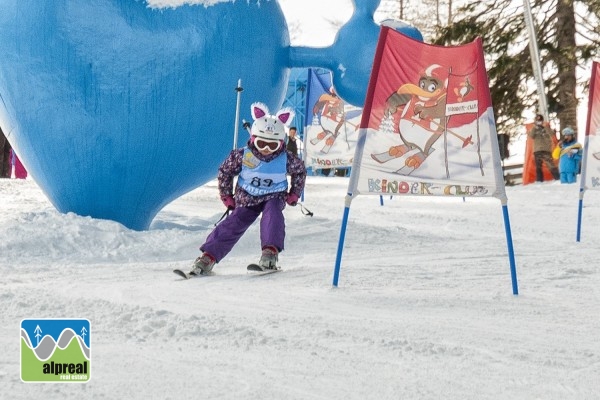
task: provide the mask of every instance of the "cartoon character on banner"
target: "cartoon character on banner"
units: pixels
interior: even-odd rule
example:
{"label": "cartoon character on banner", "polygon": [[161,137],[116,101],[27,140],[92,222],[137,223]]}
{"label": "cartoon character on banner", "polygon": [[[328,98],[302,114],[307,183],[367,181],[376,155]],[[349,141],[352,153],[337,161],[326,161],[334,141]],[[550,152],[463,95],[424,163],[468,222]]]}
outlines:
{"label": "cartoon character on banner", "polygon": [[[387,132],[398,133],[402,144],[391,146],[386,152],[371,154],[372,159],[380,163],[385,163],[408,154],[405,159],[405,167],[398,169],[397,173],[407,175],[419,168],[430,154],[435,150],[434,145],[444,132],[449,133],[462,141],[462,147],[473,144],[471,136],[463,137],[448,129],[447,124],[446,106],[448,93],[449,69],[438,64],[432,64],[421,73],[417,84],[409,83],[404,84],[386,100],[386,108],[381,123],[380,129]],[[454,87],[454,93],[458,101],[463,101],[473,89],[468,77]],[[395,117],[399,117],[399,122],[395,126],[394,121]]]}
{"label": "cartoon character on banner", "polygon": [[355,132],[359,126],[348,121],[348,117],[345,112],[345,104],[343,100],[338,97],[333,87],[331,87],[328,93],[323,93],[313,107],[313,125],[320,125],[321,131],[309,142],[313,145],[316,145],[325,139],[325,143],[320,152],[326,154],[328,153],[338,137],[343,130],[347,137],[348,133],[348,126]]}

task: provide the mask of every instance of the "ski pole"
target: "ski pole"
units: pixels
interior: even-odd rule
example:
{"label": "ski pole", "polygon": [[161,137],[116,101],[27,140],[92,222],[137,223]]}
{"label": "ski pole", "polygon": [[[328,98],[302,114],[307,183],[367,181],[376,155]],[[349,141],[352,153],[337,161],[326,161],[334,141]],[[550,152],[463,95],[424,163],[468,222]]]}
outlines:
{"label": "ski pole", "polygon": [[232,209],[228,208],[227,209],[217,222],[214,225],[215,227],[224,219],[228,216],[231,210]]}
{"label": "ski pole", "polygon": [[251,124],[247,121],[244,119],[242,119],[242,123],[245,130],[250,134],[251,132]]}
{"label": "ski pole", "polygon": [[233,147],[234,151],[237,147],[238,139],[238,124],[240,111],[241,93],[243,89],[241,85],[241,79],[238,79],[238,83],[236,88],[235,89],[237,93],[236,108],[235,120],[234,133]]}
{"label": "ski pole", "polygon": [[[474,144],[472,140],[472,135],[468,136],[469,137],[464,137],[453,131],[447,128],[444,128],[447,132],[454,136],[463,142],[462,148],[463,146],[463,148],[470,144],[470,146]],[[428,119],[427,122],[434,124],[439,128],[443,126],[432,119]],[[415,121],[414,119],[411,120]]]}
{"label": "ski pole", "polygon": [[304,215],[311,217],[314,215],[311,211],[306,208],[300,203],[297,203],[300,205],[301,211]]}

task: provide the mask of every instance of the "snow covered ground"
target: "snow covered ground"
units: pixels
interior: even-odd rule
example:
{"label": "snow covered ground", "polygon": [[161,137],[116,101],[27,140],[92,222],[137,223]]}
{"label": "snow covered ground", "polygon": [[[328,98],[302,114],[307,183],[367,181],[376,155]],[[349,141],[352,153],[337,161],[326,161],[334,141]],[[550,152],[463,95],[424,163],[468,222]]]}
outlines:
{"label": "snow covered ground", "polygon": [[[354,200],[350,213],[339,287],[332,289],[332,277],[348,178],[308,177],[305,204],[315,217],[304,216],[298,207],[286,209],[288,246],[280,258],[284,272],[266,276],[249,276],[244,265],[259,259],[258,227],[253,225],[230,255],[216,267],[216,275],[184,282],[170,271],[176,267],[187,267],[198,254],[197,249],[223,211],[214,181],[186,195],[163,209],[147,232],[130,231],[113,222],[57,213],[33,181],[0,180],[0,398],[5,399],[560,399],[595,399],[600,394],[600,277],[598,236],[600,221],[600,192],[589,191],[584,200],[582,242],[575,242],[578,187],[549,183],[507,188],[520,294],[513,296],[500,202],[494,199],[430,198],[416,197],[386,199],[382,207],[378,197],[362,196]],[[87,383],[29,384],[20,381],[20,321],[25,318],[88,318],[91,322],[91,381]]]}

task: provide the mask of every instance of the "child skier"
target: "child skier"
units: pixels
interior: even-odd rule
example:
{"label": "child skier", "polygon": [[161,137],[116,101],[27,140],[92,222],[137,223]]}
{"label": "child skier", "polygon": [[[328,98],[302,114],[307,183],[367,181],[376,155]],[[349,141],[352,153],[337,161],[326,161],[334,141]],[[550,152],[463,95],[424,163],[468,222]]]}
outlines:
{"label": "child skier", "polygon": [[[286,137],[285,127],[293,120],[294,112],[288,108],[281,109],[275,116],[269,114],[267,106],[261,103],[253,103],[251,107],[251,113],[254,121],[250,131],[251,136],[246,147],[233,150],[221,165],[218,172],[218,184],[221,200],[228,209],[232,210],[231,214],[214,229],[200,248],[203,254],[197,258],[193,266],[192,275],[208,274],[216,263],[222,260],[261,213],[260,234],[262,253],[258,266],[263,270],[277,268],[278,254],[284,250],[285,226],[283,211],[286,205],[295,206],[304,188],[306,176],[306,170],[303,163],[296,155],[286,150],[284,141]],[[234,176],[239,176],[234,193],[233,189]],[[291,184],[288,191],[287,175],[291,175]]]}
{"label": "child skier", "polygon": [[561,183],[576,183],[576,176],[579,171],[580,161],[582,157],[581,154],[582,145],[576,142],[574,130],[570,127],[566,127],[562,132],[563,136],[563,140],[558,143],[560,150],[559,163],[560,179]]}

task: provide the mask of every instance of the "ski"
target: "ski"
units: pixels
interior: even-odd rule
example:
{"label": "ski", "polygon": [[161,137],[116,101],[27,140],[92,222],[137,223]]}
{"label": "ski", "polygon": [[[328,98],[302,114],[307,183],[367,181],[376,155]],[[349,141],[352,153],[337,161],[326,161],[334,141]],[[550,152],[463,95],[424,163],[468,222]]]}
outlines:
{"label": "ski", "polygon": [[413,172],[414,172],[416,168],[407,166],[404,166],[402,167],[396,171],[394,172],[397,174],[408,176],[409,175]]}
{"label": "ski", "polygon": [[[268,268],[264,269],[257,264],[251,264],[247,266],[247,271],[255,275],[264,275],[273,273],[281,271],[281,267],[272,268]],[[207,274],[198,274],[191,272],[186,272],[181,269],[174,269],[173,273],[186,280],[199,277],[209,276],[215,274],[212,271]]]}
{"label": "ski", "polygon": [[333,145],[325,145],[320,151],[320,153],[324,154],[328,154],[332,146]]}
{"label": "ski", "polygon": [[389,154],[390,153],[386,151],[386,152],[375,154],[371,154],[371,158],[379,163],[385,163],[396,158],[396,157]]}
{"label": "ski", "polygon": [[180,269],[174,269],[173,272],[174,273],[179,276],[185,279],[190,279],[190,275],[186,272]]}
{"label": "ski", "polygon": [[324,139],[324,137],[322,138],[316,137],[312,139],[311,138],[310,142],[312,145],[316,145],[317,144]]}
{"label": "ski", "polygon": [[264,269],[257,264],[249,264],[247,267],[247,271],[250,272],[254,273],[257,275],[264,275],[273,273],[281,271],[281,267],[272,268],[268,268]]}
{"label": "ski", "polygon": [[179,276],[185,279],[190,279],[195,277],[208,276],[213,274],[212,272],[208,274],[197,274],[193,272],[186,272],[180,269],[174,269],[173,272],[174,273]]}

